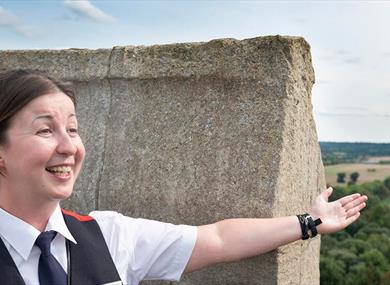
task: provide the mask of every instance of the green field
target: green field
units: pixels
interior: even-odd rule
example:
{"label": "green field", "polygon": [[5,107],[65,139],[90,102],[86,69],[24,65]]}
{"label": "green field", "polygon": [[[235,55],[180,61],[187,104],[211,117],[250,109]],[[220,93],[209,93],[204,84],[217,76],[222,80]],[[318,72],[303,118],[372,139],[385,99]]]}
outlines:
{"label": "green field", "polygon": [[362,163],[340,164],[325,166],[325,172],[326,180],[327,184],[334,186],[339,185],[346,185],[337,183],[337,173],[342,172],[346,172],[346,182],[348,182],[350,173],[355,172],[359,172],[359,177],[357,183],[360,184],[366,182],[377,180],[383,181],[386,177],[390,176],[390,164],[376,164],[372,163],[370,164]]}

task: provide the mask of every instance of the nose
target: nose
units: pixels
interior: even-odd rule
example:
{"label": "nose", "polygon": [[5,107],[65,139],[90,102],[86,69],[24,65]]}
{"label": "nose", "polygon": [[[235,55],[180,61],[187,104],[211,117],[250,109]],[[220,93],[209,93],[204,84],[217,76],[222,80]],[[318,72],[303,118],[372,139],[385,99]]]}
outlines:
{"label": "nose", "polygon": [[77,147],[74,141],[73,140],[65,130],[64,132],[59,135],[58,139],[57,148],[56,147],[57,153],[67,155],[74,155],[77,151]]}

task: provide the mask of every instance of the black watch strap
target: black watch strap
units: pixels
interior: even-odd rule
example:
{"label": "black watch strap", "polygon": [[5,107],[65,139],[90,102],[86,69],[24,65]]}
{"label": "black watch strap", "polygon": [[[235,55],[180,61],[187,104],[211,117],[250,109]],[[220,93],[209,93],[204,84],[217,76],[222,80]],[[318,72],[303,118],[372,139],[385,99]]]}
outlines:
{"label": "black watch strap", "polygon": [[302,240],[306,240],[306,239],[315,237],[318,233],[316,226],[320,225],[322,222],[320,218],[313,220],[313,219],[308,213],[301,215],[297,215],[300,224],[302,235]]}

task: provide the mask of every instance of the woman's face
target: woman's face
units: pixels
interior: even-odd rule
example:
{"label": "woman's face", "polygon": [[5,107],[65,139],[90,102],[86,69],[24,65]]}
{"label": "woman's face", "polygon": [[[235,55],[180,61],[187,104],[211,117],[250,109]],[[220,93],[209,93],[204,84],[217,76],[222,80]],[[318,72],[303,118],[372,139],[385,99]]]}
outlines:
{"label": "woman's face", "polygon": [[69,197],[72,192],[75,181],[80,171],[85,154],[85,150],[77,129],[77,121],[73,102],[68,96],[60,92],[40,96],[31,101],[12,118],[7,134],[7,143],[0,146],[0,168],[3,174],[1,178],[1,189],[2,195],[6,194],[8,201],[14,203],[28,199],[34,202],[58,201]]}

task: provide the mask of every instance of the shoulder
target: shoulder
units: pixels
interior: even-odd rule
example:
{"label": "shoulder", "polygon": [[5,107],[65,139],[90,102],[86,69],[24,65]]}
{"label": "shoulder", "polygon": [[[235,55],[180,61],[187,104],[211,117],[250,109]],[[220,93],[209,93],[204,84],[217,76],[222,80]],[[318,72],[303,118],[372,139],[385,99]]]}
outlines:
{"label": "shoulder", "polygon": [[101,228],[102,232],[110,236],[117,234],[117,235],[126,237],[127,240],[132,239],[142,239],[146,237],[149,239],[160,239],[169,236],[174,239],[181,236],[193,235],[196,231],[196,227],[181,225],[174,225],[169,223],[146,219],[129,217],[114,211],[93,211],[88,215],[91,217],[98,223]]}

